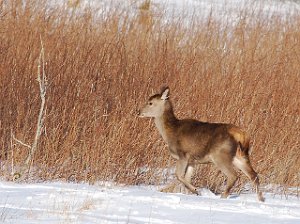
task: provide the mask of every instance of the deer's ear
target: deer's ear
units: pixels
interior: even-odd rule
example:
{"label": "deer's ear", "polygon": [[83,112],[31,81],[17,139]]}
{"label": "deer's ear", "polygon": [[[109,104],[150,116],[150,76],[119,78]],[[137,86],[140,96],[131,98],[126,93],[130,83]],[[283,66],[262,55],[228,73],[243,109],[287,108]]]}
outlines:
{"label": "deer's ear", "polygon": [[161,99],[163,100],[167,100],[169,97],[170,91],[169,87],[166,87],[162,89],[161,95]]}

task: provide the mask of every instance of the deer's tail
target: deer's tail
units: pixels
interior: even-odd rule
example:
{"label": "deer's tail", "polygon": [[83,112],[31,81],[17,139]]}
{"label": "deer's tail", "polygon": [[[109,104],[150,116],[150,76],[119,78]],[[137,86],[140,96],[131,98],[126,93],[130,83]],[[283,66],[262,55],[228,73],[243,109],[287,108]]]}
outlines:
{"label": "deer's tail", "polygon": [[232,136],[239,145],[239,149],[237,150],[237,154],[240,154],[245,156],[248,157],[250,152],[250,139],[248,135],[245,131],[240,128],[236,126],[230,126],[228,129],[229,134]]}

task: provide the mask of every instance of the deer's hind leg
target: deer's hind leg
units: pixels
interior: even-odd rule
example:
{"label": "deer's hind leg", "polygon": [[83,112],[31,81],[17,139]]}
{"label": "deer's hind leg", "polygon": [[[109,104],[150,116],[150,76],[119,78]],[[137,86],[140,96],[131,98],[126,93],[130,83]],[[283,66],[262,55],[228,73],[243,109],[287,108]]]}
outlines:
{"label": "deer's hind leg", "polygon": [[263,202],[265,200],[263,196],[261,191],[259,189],[259,179],[257,174],[252,167],[248,156],[244,155],[238,155],[238,153],[236,157],[234,157],[233,164],[239,169],[250,179],[254,186],[255,190],[257,194],[258,200]]}
{"label": "deer's hind leg", "polygon": [[236,181],[238,178],[238,176],[235,170],[234,169],[232,162],[232,157],[229,155],[231,154],[222,153],[222,154],[215,156],[214,156],[212,160],[213,162],[220,171],[222,171],[222,173],[226,175],[227,179],[227,184],[225,190],[222,194],[221,197],[223,198],[227,198],[229,194],[231,189],[234,185]]}

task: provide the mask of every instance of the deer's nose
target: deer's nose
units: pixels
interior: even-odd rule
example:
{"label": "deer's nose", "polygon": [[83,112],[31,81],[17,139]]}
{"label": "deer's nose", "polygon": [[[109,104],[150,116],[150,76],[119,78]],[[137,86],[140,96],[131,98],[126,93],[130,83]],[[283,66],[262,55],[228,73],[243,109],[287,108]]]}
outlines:
{"label": "deer's nose", "polygon": [[138,110],[137,112],[137,116],[140,117],[144,117],[144,113],[142,112],[140,111],[142,110]]}

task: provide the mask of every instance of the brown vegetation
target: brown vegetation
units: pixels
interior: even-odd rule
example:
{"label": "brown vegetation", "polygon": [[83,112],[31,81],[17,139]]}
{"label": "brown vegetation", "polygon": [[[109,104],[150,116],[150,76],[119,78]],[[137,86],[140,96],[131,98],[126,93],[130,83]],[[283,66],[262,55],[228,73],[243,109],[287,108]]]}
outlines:
{"label": "brown vegetation", "polygon": [[[12,134],[27,145],[33,142],[40,105],[39,85],[36,80],[38,62],[42,41],[44,46],[48,84],[44,127],[32,165],[35,179],[62,179],[80,181],[110,180],[132,184],[143,183],[159,183],[163,177],[158,169],[174,166],[173,162],[152,122],[136,118],[136,110],[151,94],[165,84],[170,86],[178,118],[193,117],[203,121],[233,123],[246,129],[252,140],[252,151],[251,158],[263,184],[272,183],[293,186],[300,186],[300,137],[300,16],[295,16],[284,21],[275,16],[272,20],[258,19],[252,21],[245,11],[236,24],[226,26],[212,17],[206,20],[194,19],[193,25],[187,27],[178,21],[167,25],[160,18],[151,18],[151,24],[140,24],[138,16],[133,17],[117,9],[96,21],[93,10],[86,10],[76,13],[76,9],[48,6],[40,1],[11,1],[1,0],[0,5],[0,131],[1,176],[7,174],[8,162],[13,161],[16,167],[22,167],[28,153],[28,148],[12,139]],[[200,177],[196,186],[212,185],[219,187],[223,179],[213,167],[203,165],[197,173]]]}

